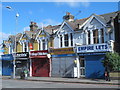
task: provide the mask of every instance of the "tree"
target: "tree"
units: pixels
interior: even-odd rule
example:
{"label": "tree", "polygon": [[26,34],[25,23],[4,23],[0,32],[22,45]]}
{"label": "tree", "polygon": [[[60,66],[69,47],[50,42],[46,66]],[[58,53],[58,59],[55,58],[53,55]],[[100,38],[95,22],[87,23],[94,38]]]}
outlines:
{"label": "tree", "polygon": [[104,66],[108,66],[109,67],[111,71],[120,71],[120,55],[119,54],[115,52],[115,53],[108,52],[107,54],[106,52],[105,58],[102,62]]}

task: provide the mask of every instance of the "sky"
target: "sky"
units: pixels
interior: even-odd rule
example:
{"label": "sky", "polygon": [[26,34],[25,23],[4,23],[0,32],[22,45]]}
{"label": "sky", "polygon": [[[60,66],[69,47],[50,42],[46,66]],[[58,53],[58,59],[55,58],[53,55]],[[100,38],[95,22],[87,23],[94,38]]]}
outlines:
{"label": "sky", "polygon": [[[2,10],[2,30],[0,32],[0,43],[2,43],[2,39],[6,40],[9,35],[11,35],[16,34],[21,32],[21,33],[26,30],[29,30],[29,26],[31,21],[32,21],[36,22],[39,27],[43,26],[41,25],[43,24],[44,26],[51,25],[57,25],[62,23],[63,21],[63,16],[67,13],[65,12],[69,12],[76,17],[74,18],[76,19],[80,19],[88,17],[92,14],[94,13],[99,15],[102,14],[108,13],[116,11],[118,11],[118,2],[2,2],[2,6],[0,3],[0,7]],[[19,13],[19,18],[18,16],[16,20],[16,13]],[[6,6],[9,6],[13,9],[7,9]],[[17,19],[17,24],[16,22]]]}

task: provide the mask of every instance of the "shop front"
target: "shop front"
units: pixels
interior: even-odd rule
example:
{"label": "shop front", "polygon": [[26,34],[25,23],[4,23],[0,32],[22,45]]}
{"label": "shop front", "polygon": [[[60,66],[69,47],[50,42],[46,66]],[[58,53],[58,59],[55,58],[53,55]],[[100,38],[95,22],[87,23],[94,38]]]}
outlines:
{"label": "shop front", "polygon": [[40,77],[49,77],[50,75],[50,60],[47,55],[48,55],[48,50],[43,50],[41,51],[30,51],[30,52],[31,66],[30,64],[31,68],[31,71],[30,69],[31,75],[31,76]]}
{"label": "shop front", "polygon": [[[15,53],[13,54],[15,61],[15,67],[16,65],[15,70],[15,74],[16,76],[20,76],[21,71],[25,70],[29,71],[30,65],[29,57],[29,53],[27,52],[18,52],[20,53]],[[29,74],[29,73],[28,72],[28,74]]]}
{"label": "shop front", "polygon": [[2,75],[5,76],[10,76],[12,74],[13,70],[13,62],[14,58],[13,58],[12,54],[4,54],[6,55],[1,55],[2,59]]}
{"label": "shop front", "polygon": [[77,46],[77,56],[78,54],[77,58],[78,56],[77,61],[78,73],[78,77],[92,78],[96,79],[97,78],[104,78],[104,71],[105,69],[102,63],[102,60],[104,60],[106,52],[110,52],[111,50],[110,46],[106,43],[102,43],[104,44],[97,44],[87,45]]}
{"label": "shop front", "polygon": [[74,71],[75,63],[74,62],[76,58],[75,55],[73,48],[60,48],[58,49],[50,49],[50,53],[52,56],[52,63],[51,67],[52,65],[52,69],[51,76],[54,77],[74,77]]}

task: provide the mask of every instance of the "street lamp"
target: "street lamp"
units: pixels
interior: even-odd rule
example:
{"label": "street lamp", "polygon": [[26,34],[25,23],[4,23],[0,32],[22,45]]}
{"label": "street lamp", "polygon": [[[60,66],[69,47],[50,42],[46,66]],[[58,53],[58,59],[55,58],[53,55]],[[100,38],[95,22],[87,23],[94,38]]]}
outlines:
{"label": "street lamp", "polygon": [[[15,66],[16,54],[17,51],[16,46],[16,32],[15,34],[15,39],[14,43],[15,47],[14,50],[15,48],[14,52],[14,56],[13,65],[13,78],[15,78],[15,70],[16,64]],[[16,13],[16,27],[15,31],[17,31],[18,18],[19,16],[18,12],[15,11],[16,10],[12,8],[13,7],[7,6],[5,7],[12,10],[16,12],[15,13]]]}
{"label": "street lamp", "polygon": [[51,70],[52,72],[51,68],[52,70],[51,63],[51,54],[47,54],[47,56],[49,59],[50,70],[49,75],[51,78]]}

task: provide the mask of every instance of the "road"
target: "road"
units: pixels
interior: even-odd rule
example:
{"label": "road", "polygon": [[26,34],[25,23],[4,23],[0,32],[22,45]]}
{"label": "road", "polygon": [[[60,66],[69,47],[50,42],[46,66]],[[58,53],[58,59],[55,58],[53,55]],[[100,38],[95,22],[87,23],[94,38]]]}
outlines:
{"label": "road", "polygon": [[48,82],[36,81],[32,81],[20,80],[16,80],[8,79],[6,80],[2,80],[2,88],[118,88],[118,85],[113,85],[99,84],[87,84],[73,83],[64,83],[52,82]]}

